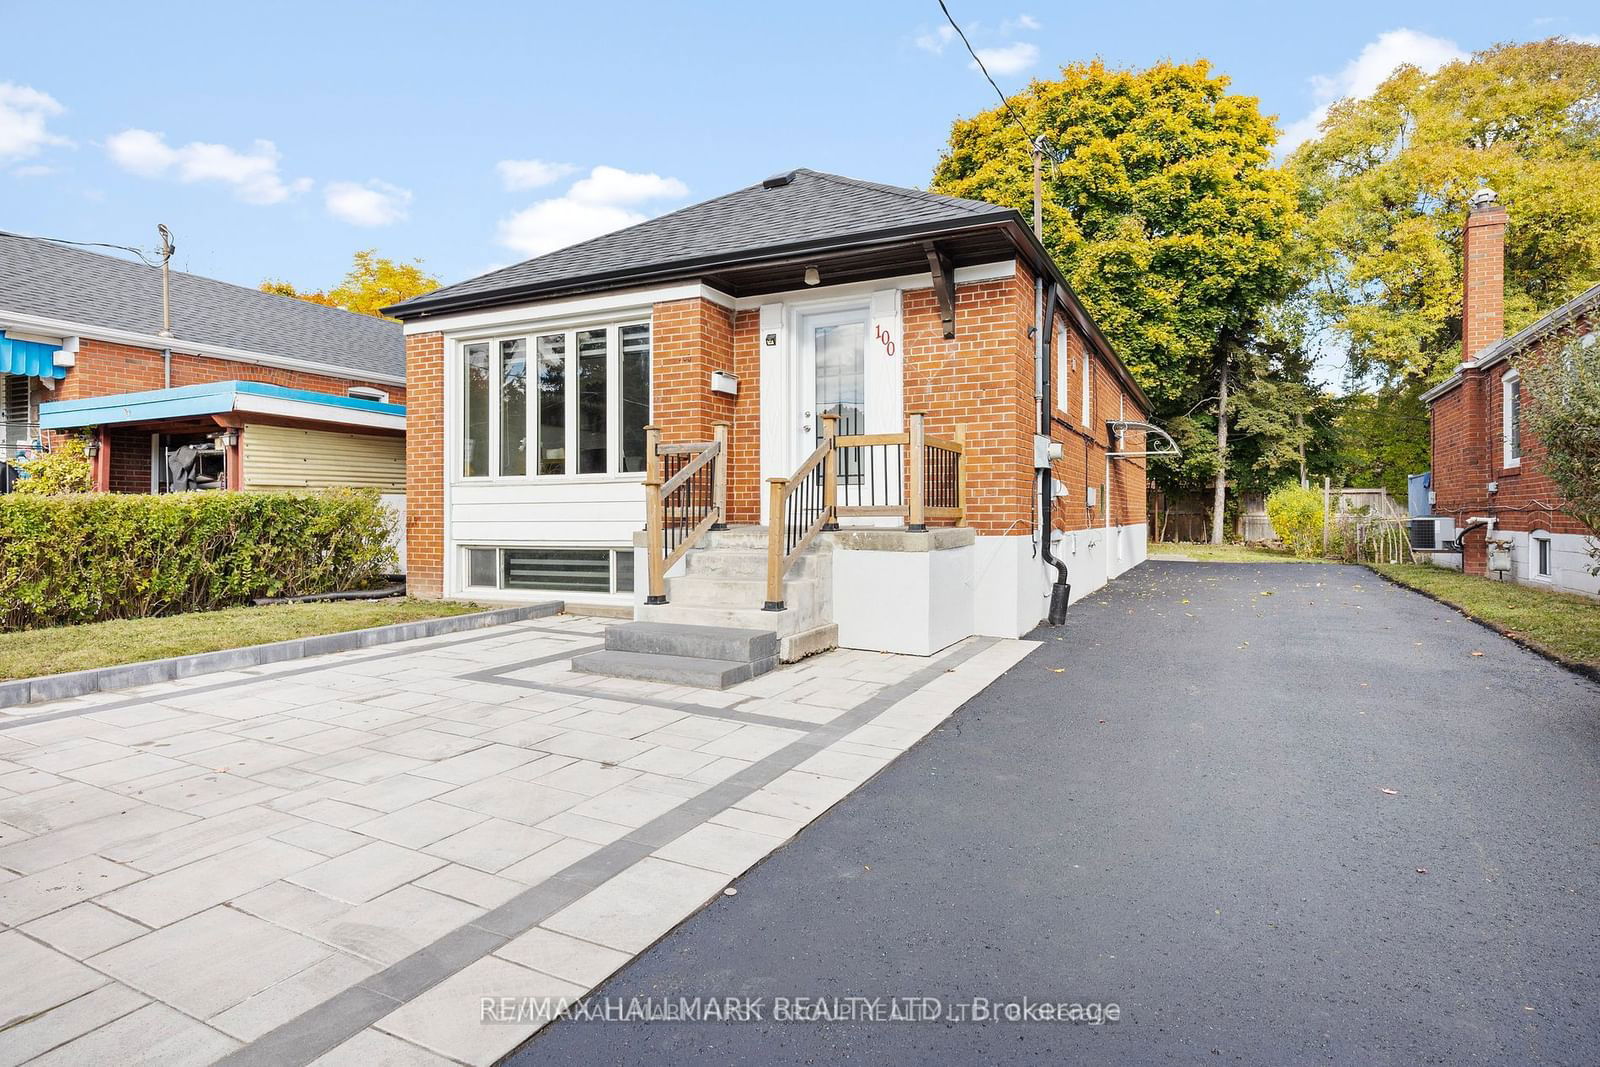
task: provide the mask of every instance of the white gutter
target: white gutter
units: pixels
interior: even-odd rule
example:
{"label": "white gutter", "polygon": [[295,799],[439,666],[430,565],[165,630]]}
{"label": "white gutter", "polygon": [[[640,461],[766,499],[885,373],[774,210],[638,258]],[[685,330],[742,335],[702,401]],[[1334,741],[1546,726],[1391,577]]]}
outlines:
{"label": "white gutter", "polygon": [[251,351],[168,338],[110,327],[54,319],[0,308],[0,325],[13,325],[24,330],[63,336],[87,336],[115,343],[126,344],[159,352],[164,349],[191,355],[210,357],[231,361],[318,374],[323,376],[404,386],[405,378]]}

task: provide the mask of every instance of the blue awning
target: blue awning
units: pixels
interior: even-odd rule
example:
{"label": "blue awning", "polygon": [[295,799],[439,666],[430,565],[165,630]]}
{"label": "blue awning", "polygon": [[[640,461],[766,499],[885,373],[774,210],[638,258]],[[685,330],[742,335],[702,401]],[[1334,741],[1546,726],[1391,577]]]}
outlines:
{"label": "blue awning", "polygon": [[227,413],[236,413],[403,430],[406,407],[402,405],[246,381],[224,381],[197,385],[42,403],[39,407],[40,428],[56,430],[212,416]]}
{"label": "blue awning", "polygon": [[0,373],[61,380],[66,377],[67,368],[55,366],[54,357],[60,346],[46,343],[8,338],[4,331],[0,329]]}

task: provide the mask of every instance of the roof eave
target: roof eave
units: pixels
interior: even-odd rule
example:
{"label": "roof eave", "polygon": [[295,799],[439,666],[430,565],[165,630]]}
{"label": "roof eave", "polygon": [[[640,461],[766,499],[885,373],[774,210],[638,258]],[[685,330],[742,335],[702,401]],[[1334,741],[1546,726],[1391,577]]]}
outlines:
{"label": "roof eave", "polygon": [[458,297],[425,295],[382,309],[383,314],[406,321],[526,302],[530,300],[685,279],[733,267],[758,266],[802,256],[847,251],[854,248],[951,235],[965,231],[987,229],[1020,218],[1014,210],[997,208],[993,213],[932,224],[925,223],[865,232],[824,240],[777,245],[759,250],[688,258],[648,267],[599,272],[545,282],[470,293]]}

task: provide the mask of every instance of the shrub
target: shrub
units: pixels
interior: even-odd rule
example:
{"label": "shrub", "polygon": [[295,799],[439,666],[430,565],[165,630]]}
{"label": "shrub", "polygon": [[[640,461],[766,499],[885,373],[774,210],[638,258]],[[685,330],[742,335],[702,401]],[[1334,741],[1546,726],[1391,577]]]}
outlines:
{"label": "shrub", "polygon": [[374,490],[333,490],[320,493],[197,492],[156,496],[113,494],[0,496],[0,630],[20,630],[55,625],[164,615],[241,604],[258,597],[292,596],[370,587],[396,565],[390,537],[394,520]]}
{"label": "shrub", "polygon": [[[1587,340],[1569,340],[1551,352],[1519,358],[1517,362],[1530,398],[1525,418],[1534,438],[1545,448],[1541,468],[1562,493],[1561,509],[1591,529],[1600,531],[1600,347],[1591,334]],[[1600,539],[1589,539],[1590,574],[1600,574]]]}
{"label": "shrub", "polygon": [[55,445],[52,451],[15,465],[28,476],[16,482],[15,492],[33,495],[53,495],[77,493],[86,493],[93,489],[93,473],[84,442],[77,438],[68,438]]}
{"label": "shrub", "polygon": [[1266,508],[1269,519],[1277,536],[1298,558],[1310,558],[1320,555],[1323,548],[1323,495],[1320,490],[1289,484],[1275,490],[1267,497]]}

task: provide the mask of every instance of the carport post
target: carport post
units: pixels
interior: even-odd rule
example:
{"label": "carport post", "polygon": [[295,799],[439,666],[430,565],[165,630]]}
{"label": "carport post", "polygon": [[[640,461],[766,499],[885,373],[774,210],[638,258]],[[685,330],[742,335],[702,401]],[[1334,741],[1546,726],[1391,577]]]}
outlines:
{"label": "carport post", "polygon": [[111,492],[111,438],[105,426],[95,428],[95,453],[92,467],[94,487],[95,492]]}

